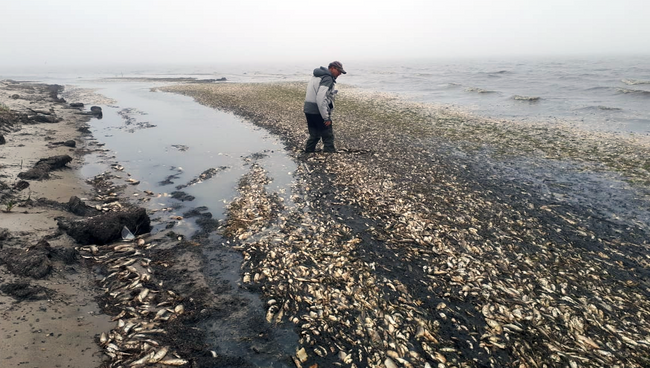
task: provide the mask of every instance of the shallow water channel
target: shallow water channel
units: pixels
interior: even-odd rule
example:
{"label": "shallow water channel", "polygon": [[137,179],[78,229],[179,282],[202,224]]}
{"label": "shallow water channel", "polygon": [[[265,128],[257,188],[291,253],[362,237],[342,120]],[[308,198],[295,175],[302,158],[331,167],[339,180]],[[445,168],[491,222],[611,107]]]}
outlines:
{"label": "shallow water channel", "polygon": [[[292,181],[295,164],[285,153],[281,142],[264,130],[231,114],[215,110],[198,104],[190,97],[163,92],[152,92],[153,83],[106,82],[97,92],[116,101],[115,105],[101,105],[104,118],[91,120],[91,129],[95,138],[105,146],[132,177],[140,181],[139,188],[157,193],[168,193],[176,190],[176,185],[185,185],[206,170],[212,168],[225,168],[211,179],[183,189],[186,193],[196,197],[191,206],[207,206],[216,218],[223,218],[225,203],[235,196],[237,183],[253,160],[267,170],[273,180],[268,190],[287,192]],[[103,169],[91,163],[83,169],[82,174],[88,177],[98,174]],[[161,182],[173,175],[170,184],[165,185]]]}
{"label": "shallow water channel", "polygon": [[[114,172],[126,179],[129,173],[131,178],[140,181],[139,189],[162,194],[141,205],[151,209],[174,208],[168,212],[157,212],[152,218],[178,216],[194,208],[205,206],[215,219],[224,219],[227,204],[237,195],[237,184],[255,162],[265,169],[272,181],[267,187],[268,192],[276,192],[290,205],[291,185],[296,164],[286,153],[280,140],[252,124],[233,115],[202,106],[189,97],[152,90],[158,84],[150,82],[94,82],[80,87],[97,89],[97,93],[115,101],[102,105],[103,118],[90,121],[92,135],[108,152],[88,155],[81,174],[87,179],[108,170],[110,164],[117,162],[124,167],[123,173]],[[288,365],[278,361],[294,352],[297,336],[291,330],[270,328],[264,318],[264,307],[258,295],[238,287],[242,255],[213,234],[210,244],[202,248],[206,266],[202,270],[223,305],[231,305],[232,311],[218,311],[218,315],[204,322],[211,350],[220,355],[232,357],[236,360],[241,358],[257,366],[283,367]],[[177,190],[176,185],[186,185],[210,167],[219,170],[214,177],[183,188],[183,192],[196,198],[191,201],[174,200],[169,194]],[[189,237],[198,229],[192,219],[183,219],[168,231],[164,227],[167,221],[161,221],[152,232],[171,231]]]}

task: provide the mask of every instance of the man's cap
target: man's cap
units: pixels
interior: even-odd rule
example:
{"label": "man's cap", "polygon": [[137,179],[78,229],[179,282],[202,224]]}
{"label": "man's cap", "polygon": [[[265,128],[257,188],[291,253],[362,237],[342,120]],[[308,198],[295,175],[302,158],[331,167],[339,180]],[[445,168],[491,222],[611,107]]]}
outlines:
{"label": "man's cap", "polygon": [[347,73],[344,69],[342,64],[338,61],[334,61],[329,64],[328,68],[334,68],[341,72],[342,74],[346,74]]}

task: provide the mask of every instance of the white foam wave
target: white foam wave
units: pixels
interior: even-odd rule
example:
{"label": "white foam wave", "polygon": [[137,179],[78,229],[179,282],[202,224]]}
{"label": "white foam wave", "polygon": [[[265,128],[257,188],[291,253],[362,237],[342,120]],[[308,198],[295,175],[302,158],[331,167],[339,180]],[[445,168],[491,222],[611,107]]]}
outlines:
{"label": "white foam wave", "polygon": [[531,101],[538,101],[542,98],[535,96],[526,96],[516,95],[512,97],[514,100]]}
{"label": "white foam wave", "polygon": [[622,82],[629,85],[635,85],[650,84],[650,81],[642,80],[627,79],[623,79]]}
{"label": "white foam wave", "polygon": [[471,87],[466,89],[467,92],[474,92],[483,94],[492,93],[496,93],[496,91],[491,90],[487,90],[479,88],[478,88]]}
{"label": "white foam wave", "polygon": [[632,89],[618,88],[617,91],[621,93],[628,94],[634,94],[645,95],[650,96],[650,91],[644,90]]}

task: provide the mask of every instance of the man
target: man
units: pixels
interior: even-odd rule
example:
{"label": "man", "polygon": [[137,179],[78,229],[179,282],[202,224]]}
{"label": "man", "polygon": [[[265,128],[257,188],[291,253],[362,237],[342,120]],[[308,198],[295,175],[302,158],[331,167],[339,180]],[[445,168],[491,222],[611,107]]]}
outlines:
{"label": "man", "polygon": [[336,78],[342,74],[347,74],[341,63],[337,61],[332,61],[327,68],[321,67],[314,70],[313,76],[309,82],[307,88],[304,106],[304,110],[307,121],[309,133],[309,138],[306,143],[305,152],[314,152],[318,141],[322,139],[324,147],[323,152],[335,152],[334,142],[334,138],[331,115],[334,108],[334,102],[335,96],[338,91],[334,89]]}

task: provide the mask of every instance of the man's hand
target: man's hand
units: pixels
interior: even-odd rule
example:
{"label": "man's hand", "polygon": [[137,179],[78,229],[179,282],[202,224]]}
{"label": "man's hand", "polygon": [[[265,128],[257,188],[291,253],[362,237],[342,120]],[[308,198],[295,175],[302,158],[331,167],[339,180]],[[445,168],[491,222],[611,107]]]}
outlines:
{"label": "man's hand", "polygon": [[328,121],[324,121],[325,126],[328,127],[330,126],[332,122],[331,120],[326,120]]}

